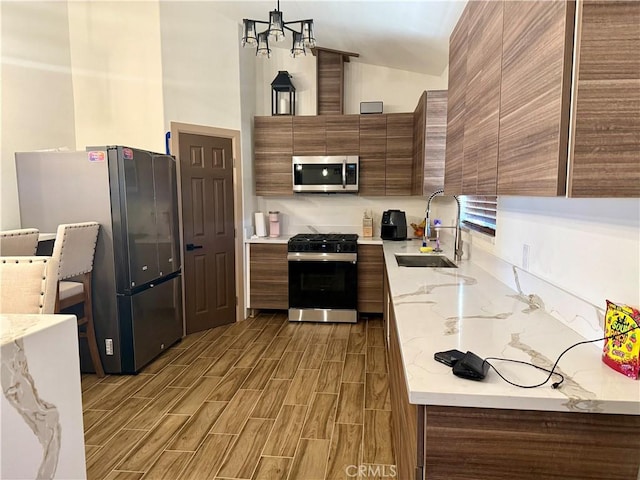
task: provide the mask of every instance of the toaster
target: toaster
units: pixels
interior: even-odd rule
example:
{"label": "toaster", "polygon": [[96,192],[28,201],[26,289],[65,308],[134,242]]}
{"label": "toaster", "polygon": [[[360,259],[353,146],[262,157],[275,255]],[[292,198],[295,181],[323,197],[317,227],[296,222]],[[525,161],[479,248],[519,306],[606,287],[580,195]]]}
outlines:
{"label": "toaster", "polygon": [[381,223],[381,238],[384,240],[406,240],[407,236],[407,228],[406,215],[404,211],[396,210],[388,210],[383,212]]}

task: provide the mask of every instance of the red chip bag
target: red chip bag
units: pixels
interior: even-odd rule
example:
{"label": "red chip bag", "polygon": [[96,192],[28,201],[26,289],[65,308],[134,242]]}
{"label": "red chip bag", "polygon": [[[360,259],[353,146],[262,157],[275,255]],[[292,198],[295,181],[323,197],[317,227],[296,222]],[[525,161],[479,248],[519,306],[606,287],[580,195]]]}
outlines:
{"label": "red chip bag", "polygon": [[613,369],[629,377],[636,379],[640,376],[640,325],[640,312],[636,309],[626,305],[620,306],[607,300],[607,307],[604,330],[606,339],[604,345],[602,358],[604,363]]}

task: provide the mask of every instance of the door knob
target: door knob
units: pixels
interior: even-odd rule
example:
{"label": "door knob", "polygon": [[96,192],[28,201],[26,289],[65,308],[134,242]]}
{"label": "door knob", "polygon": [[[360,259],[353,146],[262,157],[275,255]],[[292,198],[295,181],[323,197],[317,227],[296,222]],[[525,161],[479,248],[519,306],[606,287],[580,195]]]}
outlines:
{"label": "door knob", "polygon": [[192,251],[194,250],[203,248],[203,246],[201,245],[195,245],[191,243],[187,243],[189,244],[186,244],[186,250],[188,251]]}

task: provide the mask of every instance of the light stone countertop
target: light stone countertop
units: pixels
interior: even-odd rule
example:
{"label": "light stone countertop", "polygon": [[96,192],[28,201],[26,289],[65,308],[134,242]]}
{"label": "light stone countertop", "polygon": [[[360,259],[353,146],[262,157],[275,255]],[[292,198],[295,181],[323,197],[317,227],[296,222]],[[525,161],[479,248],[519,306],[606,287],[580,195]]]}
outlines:
{"label": "light stone countertop", "polygon": [[39,333],[61,323],[68,321],[76,322],[75,315],[63,314],[0,314],[0,345],[4,345],[11,342],[21,339],[27,336]]}
{"label": "light stone countertop", "polygon": [[[550,369],[560,353],[571,345],[585,339],[558,319],[530,302],[529,297],[518,293],[469,260],[459,262],[459,268],[421,268],[397,267],[395,253],[417,253],[420,245],[417,241],[397,242],[384,241],[384,252],[410,402],[414,404],[532,410],[586,412],[640,415],[640,382],[612,370],[601,361],[601,348],[595,344],[577,346],[562,357],[557,369],[566,379],[560,388],[552,390],[551,385],[557,378],[538,388],[520,388],[507,384],[492,369],[483,381],[466,380],[453,375],[450,368],[434,360],[434,353],[451,349],[474,352],[481,357],[501,357],[532,362]],[[503,375],[516,383],[537,384],[548,375],[532,367],[491,360]]]}
{"label": "light stone countertop", "polygon": [[2,478],[86,479],[86,468],[84,450],[81,385],[79,360],[77,323],[74,315],[62,314],[54,315],[0,314],[1,361],[2,373],[1,377],[2,395],[0,399],[2,450]]}
{"label": "light stone countertop", "polygon": [[[286,244],[290,238],[291,238],[295,235],[283,235],[274,238],[266,237],[252,237],[245,240],[245,243],[276,244]],[[378,237],[365,237],[359,236],[358,240],[358,244],[365,244],[382,245],[383,241]]]}

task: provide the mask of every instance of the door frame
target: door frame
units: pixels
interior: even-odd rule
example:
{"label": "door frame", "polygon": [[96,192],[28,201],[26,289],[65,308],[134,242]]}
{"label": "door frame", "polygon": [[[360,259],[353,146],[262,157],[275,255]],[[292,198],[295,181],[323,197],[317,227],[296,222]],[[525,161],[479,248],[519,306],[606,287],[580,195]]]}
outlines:
{"label": "door frame", "polygon": [[[179,142],[180,133],[232,139],[233,167],[234,226],[235,231],[234,246],[235,280],[235,286],[237,302],[236,307],[236,322],[245,320],[244,275],[243,214],[242,163],[240,148],[240,131],[209,126],[184,123],[171,121],[170,126],[171,138],[170,136],[171,152],[177,158],[178,198],[180,226],[181,265],[184,265],[184,237],[182,217],[181,162],[179,156],[180,149]],[[183,301],[183,336],[186,331],[186,306]],[[183,298],[185,298],[185,277],[183,273],[182,284]]]}

